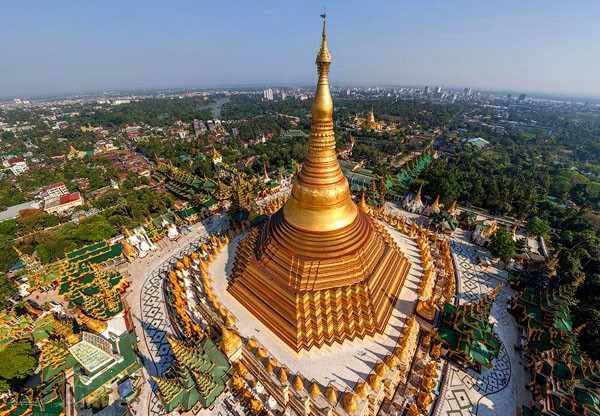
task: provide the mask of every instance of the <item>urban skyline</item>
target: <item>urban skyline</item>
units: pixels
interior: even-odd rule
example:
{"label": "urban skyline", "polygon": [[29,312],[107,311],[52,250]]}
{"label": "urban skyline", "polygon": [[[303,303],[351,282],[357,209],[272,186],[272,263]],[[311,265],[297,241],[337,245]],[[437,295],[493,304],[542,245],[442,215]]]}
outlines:
{"label": "urban skyline", "polygon": [[[166,8],[156,2],[96,5],[71,5],[57,1],[50,10],[38,9],[31,4],[0,5],[7,34],[3,48],[5,58],[0,66],[0,97],[142,89],[278,85],[309,85],[312,68],[307,64],[314,53],[307,46],[314,37],[315,15],[321,6],[316,4],[288,5],[268,2],[255,6],[237,4],[227,9],[181,2]],[[589,51],[600,34],[592,19],[600,5],[589,3],[575,10],[559,2],[504,3],[500,6],[461,1],[449,5],[438,2],[424,6],[411,2],[400,5],[388,2],[365,4],[358,2],[328,2],[329,25],[336,34],[331,40],[336,52],[332,58],[340,65],[332,69],[332,85],[412,86],[441,85],[445,88],[469,87],[479,90],[519,91],[591,97],[600,97],[600,83],[596,76],[599,62]]]}

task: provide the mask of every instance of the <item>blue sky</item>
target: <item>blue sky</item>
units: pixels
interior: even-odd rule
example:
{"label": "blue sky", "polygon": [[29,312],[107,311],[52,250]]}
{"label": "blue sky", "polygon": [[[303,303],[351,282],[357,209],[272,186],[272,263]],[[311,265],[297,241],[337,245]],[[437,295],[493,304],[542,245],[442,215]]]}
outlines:
{"label": "blue sky", "polygon": [[[318,49],[323,2],[282,0],[278,1],[153,1],[108,0],[62,1],[7,1],[0,2],[0,97],[83,91],[252,84],[269,85],[311,84],[315,82],[314,58]],[[600,0],[561,1],[545,0],[468,1],[462,0],[328,1],[327,5],[329,44],[333,58],[331,80],[334,85],[433,85],[526,91],[572,93],[600,96],[600,23]]]}

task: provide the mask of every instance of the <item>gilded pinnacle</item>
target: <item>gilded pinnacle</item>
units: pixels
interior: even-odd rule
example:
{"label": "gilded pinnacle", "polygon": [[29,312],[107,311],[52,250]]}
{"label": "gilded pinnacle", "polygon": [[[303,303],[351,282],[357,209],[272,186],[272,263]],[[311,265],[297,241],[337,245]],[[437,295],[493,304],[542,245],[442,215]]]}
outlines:
{"label": "gilded pinnacle", "polygon": [[[323,63],[331,63],[331,56],[327,45],[326,30],[326,22],[325,17],[323,17],[324,21],[323,20],[322,40],[320,49],[316,59],[316,64]],[[326,15],[321,15],[324,16]]]}

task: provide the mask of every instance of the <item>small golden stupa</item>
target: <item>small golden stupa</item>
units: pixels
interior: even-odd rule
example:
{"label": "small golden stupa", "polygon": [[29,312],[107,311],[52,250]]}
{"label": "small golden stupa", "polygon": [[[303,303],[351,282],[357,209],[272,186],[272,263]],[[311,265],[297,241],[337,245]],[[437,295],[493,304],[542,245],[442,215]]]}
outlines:
{"label": "small golden stupa", "polygon": [[311,111],[312,119],[307,158],[295,180],[290,197],[285,205],[239,243],[235,255],[229,291],[239,302],[286,344],[296,351],[362,338],[383,332],[392,313],[410,267],[410,263],[395,243],[376,228],[374,221],[352,201],[349,186],[336,158],[332,100],[328,79],[331,57],[328,48],[324,21],[321,46],[316,61],[318,69],[318,82]]}
{"label": "small golden stupa", "polygon": [[242,345],[242,341],[239,335],[233,330],[228,329],[222,325],[222,337],[219,345],[224,352],[228,355],[232,354],[234,352]]}

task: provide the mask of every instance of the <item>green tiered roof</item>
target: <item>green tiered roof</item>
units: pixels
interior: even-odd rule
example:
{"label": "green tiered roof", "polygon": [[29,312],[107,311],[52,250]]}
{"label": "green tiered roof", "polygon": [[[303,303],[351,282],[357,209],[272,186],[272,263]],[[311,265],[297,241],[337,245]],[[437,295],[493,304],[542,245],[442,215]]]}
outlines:
{"label": "green tiered roof", "polygon": [[199,403],[204,408],[208,408],[225,389],[226,384],[234,373],[226,357],[208,337],[196,342],[189,343],[167,336],[172,349],[175,360],[175,364],[165,372],[162,378],[153,378],[158,388],[157,394],[167,412],[171,412],[177,409],[185,412],[189,411]]}
{"label": "green tiered roof", "polygon": [[499,286],[475,302],[467,303],[455,307],[449,303],[445,304],[442,311],[441,320],[437,332],[436,337],[451,354],[457,356],[472,366],[482,365],[489,368],[492,364],[492,360],[498,357],[501,344],[500,340],[493,334],[493,329],[489,321],[489,317],[494,300],[501,286]]}
{"label": "green tiered roof", "polygon": [[[518,278],[516,282],[517,291],[511,305],[511,312],[517,321],[527,329],[527,349],[532,358],[528,366],[532,374],[531,385],[535,399],[544,403],[547,411],[563,416],[588,415],[600,415],[600,363],[591,360],[577,346],[577,336],[581,328],[573,329],[570,308],[573,304],[577,288],[583,279],[583,275],[573,283],[552,287],[534,288],[535,279],[528,278],[524,279]],[[547,276],[538,276],[545,280],[546,286],[550,285],[555,274],[555,265],[552,260],[548,265]]]}
{"label": "green tiered roof", "polygon": [[[420,174],[431,161],[432,156],[430,152],[420,155],[413,159],[415,166],[407,166],[410,164],[405,164],[396,175],[389,175],[384,177],[385,187],[388,195],[395,196],[401,196],[405,194],[408,186],[413,179]],[[362,182],[368,186],[376,179],[376,175],[371,170],[362,168],[357,168],[357,164],[340,159],[339,161],[341,169],[351,186],[351,192],[358,193],[367,190],[367,187],[357,184]]]}
{"label": "green tiered roof", "polygon": [[120,272],[114,270],[110,271],[104,270],[97,266],[91,266],[85,264],[78,266],[77,271],[64,273],[59,280],[60,289],[58,293],[68,299],[70,308],[78,307],[84,314],[94,319],[107,320],[112,318],[123,311],[123,306],[120,294],[128,287],[128,282]]}
{"label": "green tiered roof", "polygon": [[0,351],[4,350],[9,344],[15,340],[31,335],[34,329],[34,321],[29,314],[18,315],[11,309],[7,309],[3,310],[0,310]]}
{"label": "green tiered roof", "polygon": [[439,213],[435,213],[431,214],[430,218],[430,222],[437,227],[441,228],[443,232],[452,232],[456,230],[459,224],[459,222],[455,216],[446,211],[442,211]]}
{"label": "green tiered roof", "polygon": [[28,389],[21,394],[17,394],[11,397],[0,399],[0,415],[7,416],[13,416],[30,415],[35,416],[39,415],[50,416],[59,416],[64,415],[63,396],[62,398],[63,390],[64,377],[60,376],[48,383],[42,383],[35,389]]}
{"label": "green tiered roof", "polygon": [[78,249],[77,249],[65,255],[69,263],[80,263],[101,264],[118,257],[122,255],[122,245],[119,243],[112,245],[105,241],[100,241]]}

